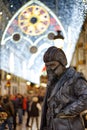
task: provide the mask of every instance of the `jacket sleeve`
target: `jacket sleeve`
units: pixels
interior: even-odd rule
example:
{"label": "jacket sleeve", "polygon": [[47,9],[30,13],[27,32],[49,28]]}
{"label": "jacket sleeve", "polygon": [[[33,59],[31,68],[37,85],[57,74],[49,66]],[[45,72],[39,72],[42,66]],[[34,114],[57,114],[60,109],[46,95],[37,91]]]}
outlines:
{"label": "jacket sleeve", "polygon": [[72,115],[70,116],[75,115],[77,115],[81,113],[83,111],[87,109],[87,81],[83,79],[77,79],[76,83],[74,85],[74,91],[76,98],[76,100],[72,103],[66,106],[62,111],[65,115]]}

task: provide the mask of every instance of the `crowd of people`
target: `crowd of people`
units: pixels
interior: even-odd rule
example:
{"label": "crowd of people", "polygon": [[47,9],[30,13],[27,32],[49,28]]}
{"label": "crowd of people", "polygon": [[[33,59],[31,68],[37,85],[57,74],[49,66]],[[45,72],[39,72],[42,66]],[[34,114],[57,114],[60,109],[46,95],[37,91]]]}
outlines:
{"label": "crowd of people", "polygon": [[[25,123],[26,127],[30,127],[31,129],[32,130],[32,128],[34,121],[34,117],[36,121],[36,124],[37,130],[39,130],[39,112],[41,111],[41,107],[42,97],[41,97],[34,95],[23,95],[19,93],[17,95],[13,95],[7,96],[9,95],[0,96],[0,130],[5,130],[5,129],[7,126],[9,130],[16,130],[17,126],[18,125],[22,125],[23,121],[23,115],[24,117],[26,112],[27,117]],[[30,117],[31,119],[31,125],[30,122]]]}

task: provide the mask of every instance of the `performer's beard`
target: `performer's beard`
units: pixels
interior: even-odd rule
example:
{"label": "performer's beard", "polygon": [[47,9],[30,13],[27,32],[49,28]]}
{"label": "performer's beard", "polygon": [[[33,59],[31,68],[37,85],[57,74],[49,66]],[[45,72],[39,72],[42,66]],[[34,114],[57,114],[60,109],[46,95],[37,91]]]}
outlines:
{"label": "performer's beard", "polygon": [[58,81],[58,77],[54,72],[53,70],[48,70],[47,73],[48,77],[48,81],[47,85],[49,86],[54,84]]}

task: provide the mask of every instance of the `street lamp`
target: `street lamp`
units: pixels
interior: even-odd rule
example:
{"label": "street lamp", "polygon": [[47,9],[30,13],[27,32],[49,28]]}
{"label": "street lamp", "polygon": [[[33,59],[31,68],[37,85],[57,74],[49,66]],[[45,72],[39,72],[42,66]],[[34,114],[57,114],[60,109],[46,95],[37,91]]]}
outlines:
{"label": "street lamp", "polygon": [[56,35],[53,33],[52,32],[48,34],[48,37],[49,39],[54,41],[54,45],[59,48],[63,48],[64,44],[64,39],[63,35],[62,35],[60,30],[57,30],[57,35]]}
{"label": "street lamp", "polygon": [[27,91],[28,93],[31,87],[31,83],[28,81],[27,80],[26,84],[27,89],[26,87]]}
{"label": "street lamp", "polygon": [[7,74],[6,78],[7,80],[11,80],[11,74]]}
{"label": "street lamp", "polygon": [[64,39],[63,35],[62,35],[60,30],[57,31],[57,35],[55,35],[53,39],[54,41],[55,46],[62,49],[64,45]]}
{"label": "street lamp", "polygon": [[6,76],[6,80],[7,80],[6,86],[8,87],[8,94],[10,94],[11,82],[11,74],[8,73]]}

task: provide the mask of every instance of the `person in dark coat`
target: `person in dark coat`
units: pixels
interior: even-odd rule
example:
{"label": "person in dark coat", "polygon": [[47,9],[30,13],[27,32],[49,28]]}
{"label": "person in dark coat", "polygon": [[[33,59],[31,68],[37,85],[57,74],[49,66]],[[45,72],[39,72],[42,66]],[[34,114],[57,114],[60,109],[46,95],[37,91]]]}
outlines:
{"label": "person in dark coat", "polygon": [[81,113],[82,112],[87,109],[87,82],[82,73],[78,72],[72,67],[66,67],[67,63],[66,55],[62,49],[53,46],[49,48],[48,48],[43,57],[44,62],[45,62],[47,73],[48,78],[47,89],[43,104],[41,119],[40,130],[85,130],[84,124],[82,119],[80,115]]}
{"label": "person in dark coat", "polygon": [[0,130],[3,130],[5,127],[5,123],[8,117],[8,115],[4,108],[3,109],[2,100],[2,96],[0,96]]}
{"label": "person in dark coat", "polygon": [[4,109],[7,113],[8,115],[7,120],[4,121],[3,125],[3,129],[1,130],[4,130],[6,125],[8,125],[9,130],[13,130],[13,122],[14,112],[14,108],[13,104],[10,99],[8,95],[4,95],[3,98],[2,105]]}
{"label": "person in dark coat", "polygon": [[32,101],[30,96],[28,96],[27,99],[27,115],[26,126],[28,127],[32,127],[29,125],[31,114],[31,109]]}
{"label": "person in dark coat", "polygon": [[[33,96],[32,98],[31,111],[30,110],[31,116],[31,127],[33,127],[34,119],[36,120],[36,124],[37,130],[39,130],[39,112],[41,109],[41,108],[38,97],[37,96]],[[32,128],[30,129],[32,130]]]}

